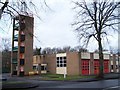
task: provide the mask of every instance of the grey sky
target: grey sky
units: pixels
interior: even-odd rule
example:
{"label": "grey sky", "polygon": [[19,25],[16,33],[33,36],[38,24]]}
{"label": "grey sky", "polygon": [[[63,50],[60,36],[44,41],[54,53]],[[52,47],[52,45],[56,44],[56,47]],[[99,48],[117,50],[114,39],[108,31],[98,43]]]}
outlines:
{"label": "grey sky", "polygon": [[[42,20],[40,22],[38,18],[35,18],[34,36],[35,35],[41,41],[39,42],[35,37],[34,40],[34,47],[43,47],[41,48],[50,47],[52,48],[55,47],[71,46],[72,47],[77,46],[79,45],[77,35],[73,30],[74,30],[71,25],[74,21],[75,17],[75,12],[72,10],[73,6],[73,2],[72,4],[71,0],[46,0],[46,1],[48,5],[53,11],[49,10],[50,9],[45,8],[45,11],[41,10],[37,12],[40,16]],[[10,26],[6,25],[3,26],[4,21],[2,20],[1,19],[2,23],[0,23],[0,27],[6,27],[7,29],[4,28],[5,30],[5,32],[1,31],[0,34],[0,38],[3,37],[10,37],[11,39],[12,33],[12,28],[10,28],[8,27]],[[118,34],[114,33],[116,35],[112,35],[115,37],[110,37],[110,46],[117,48],[117,41],[118,43],[117,35]],[[88,47],[90,51],[97,49],[97,41],[96,43],[94,39],[89,45]],[[35,0],[36,5],[39,9],[40,6],[37,0]],[[105,46],[109,47],[108,46],[105,42],[104,45]],[[10,29],[8,30],[8,28]]]}
{"label": "grey sky", "polygon": [[[54,0],[53,4],[52,2],[47,2],[50,7],[53,11],[49,11],[45,13],[42,17],[43,22],[42,22],[38,25],[37,23],[36,27],[37,26],[35,33],[35,35],[37,35],[41,33],[41,35],[39,35],[39,39],[41,40],[41,45],[43,46],[54,47],[69,46],[69,45],[72,46],[76,46],[77,44],[77,39],[75,33],[74,34],[72,27],[71,29],[71,25],[73,22],[73,13],[70,0],[68,1],[69,0],[64,1],[60,0],[55,0],[57,1]],[[36,40],[35,42],[37,42]]]}

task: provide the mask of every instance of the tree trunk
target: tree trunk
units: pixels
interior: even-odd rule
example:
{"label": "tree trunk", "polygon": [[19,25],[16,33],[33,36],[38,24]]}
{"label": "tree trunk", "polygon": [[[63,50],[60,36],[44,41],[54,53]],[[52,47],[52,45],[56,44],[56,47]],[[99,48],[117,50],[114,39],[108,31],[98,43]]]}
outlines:
{"label": "tree trunk", "polygon": [[100,35],[98,35],[98,39],[99,51],[99,64],[100,64],[98,77],[100,79],[102,79],[104,74],[103,71],[103,50],[102,46],[101,39]]}

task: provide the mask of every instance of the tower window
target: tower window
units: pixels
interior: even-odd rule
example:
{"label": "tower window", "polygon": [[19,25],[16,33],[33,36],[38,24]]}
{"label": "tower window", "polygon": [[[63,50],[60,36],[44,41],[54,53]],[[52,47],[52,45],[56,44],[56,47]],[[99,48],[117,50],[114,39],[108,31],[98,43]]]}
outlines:
{"label": "tower window", "polygon": [[24,65],[24,59],[20,59],[20,65]]}

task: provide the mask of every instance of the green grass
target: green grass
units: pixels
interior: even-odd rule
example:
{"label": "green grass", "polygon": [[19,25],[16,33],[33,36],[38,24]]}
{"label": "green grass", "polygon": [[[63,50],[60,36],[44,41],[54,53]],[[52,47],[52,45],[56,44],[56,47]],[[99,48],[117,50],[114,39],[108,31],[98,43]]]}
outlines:
{"label": "green grass", "polygon": [[42,74],[44,75],[40,75],[42,76],[42,80],[58,80],[62,81],[67,80],[78,80],[84,78],[94,78],[96,76],[66,76],[66,78],[64,78],[64,75],[58,74]]}

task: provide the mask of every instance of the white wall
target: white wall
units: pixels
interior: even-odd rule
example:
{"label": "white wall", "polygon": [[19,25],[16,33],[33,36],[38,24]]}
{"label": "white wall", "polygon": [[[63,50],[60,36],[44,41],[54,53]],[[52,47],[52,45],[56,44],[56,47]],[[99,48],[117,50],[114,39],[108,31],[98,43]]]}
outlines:
{"label": "white wall", "polygon": [[111,72],[113,72],[113,69],[111,69]]}
{"label": "white wall", "polygon": [[117,69],[117,72],[119,72],[119,69]]}
{"label": "white wall", "polygon": [[99,54],[95,53],[93,55],[94,60],[95,59],[99,59]]}
{"label": "white wall", "polygon": [[42,70],[41,72],[42,74],[46,74],[48,72],[46,70]]}
{"label": "white wall", "polygon": [[56,70],[56,74],[62,74],[66,73],[67,75],[67,68],[65,67],[57,67]]}
{"label": "white wall", "polygon": [[90,59],[90,53],[88,53],[84,52],[86,53],[82,52],[81,55],[81,59]]}
{"label": "white wall", "polygon": [[118,65],[118,61],[116,61],[116,65]]}
{"label": "white wall", "polygon": [[[103,54],[103,58],[106,59],[110,59],[109,54]],[[93,57],[94,55],[94,59],[99,59],[99,54],[98,53],[94,53]]]}
{"label": "white wall", "polygon": [[66,53],[58,53],[60,54],[56,54],[56,57],[66,57]]}
{"label": "white wall", "polygon": [[109,54],[104,54],[104,59],[110,59]]}
{"label": "white wall", "polygon": [[111,61],[111,65],[113,65],[113,61]]}

